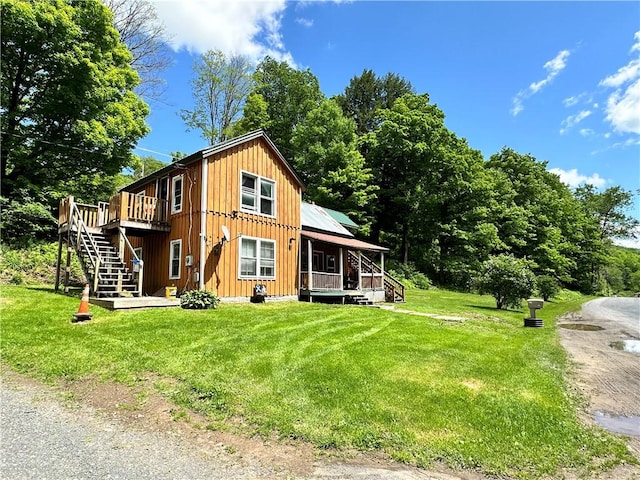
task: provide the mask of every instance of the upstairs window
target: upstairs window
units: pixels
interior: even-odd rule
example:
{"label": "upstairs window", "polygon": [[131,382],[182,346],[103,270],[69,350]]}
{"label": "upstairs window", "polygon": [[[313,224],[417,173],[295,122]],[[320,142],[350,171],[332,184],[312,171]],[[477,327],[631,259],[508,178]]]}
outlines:
{"label": "upstairs window", "polygon": [[243,172],[241,180],[241,210],[269,216],[275,216],[275,182],[269,179]]}
{"label": "upstairs window", "polygon": [[172,188],[171,209],[171,213],[178,213],[182,211],[183,193],[183,174],[172,178]]}

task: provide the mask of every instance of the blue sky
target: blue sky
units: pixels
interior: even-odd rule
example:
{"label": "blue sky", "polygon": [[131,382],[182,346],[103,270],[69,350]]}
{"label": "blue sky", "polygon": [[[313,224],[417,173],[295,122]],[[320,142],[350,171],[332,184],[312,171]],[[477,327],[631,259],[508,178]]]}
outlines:
{"label": "blue sky", "polygon": [[[333,2],[153,0],[171,38],[175,65],[165,74],[167,89],[163,101],[150,103],[152,111],[148,121],[153,132],[139,142],[139,152],[167,161],[164,155],[176,150],[191,153],[207,146],[198,132],[187,132],[178,111],[192,107],[191,80],[194,57],[210,48],[246,55],[258,62],[266,53],[300,68],[308,68],[318,77],[322,91],[329,97],[342,92],[351,78],[370,68],[380,76],[392,71],[410,81],[418,93],[426,93],[445,113],[447,127],[483,153],[486,159],[506,146],[548,162],[548,167],[572,187],[585,181],[602,188],[617,185],[636,192],[640,186],[640,2],[632,2]],[[630,213],[640,218],[640,203]]]}

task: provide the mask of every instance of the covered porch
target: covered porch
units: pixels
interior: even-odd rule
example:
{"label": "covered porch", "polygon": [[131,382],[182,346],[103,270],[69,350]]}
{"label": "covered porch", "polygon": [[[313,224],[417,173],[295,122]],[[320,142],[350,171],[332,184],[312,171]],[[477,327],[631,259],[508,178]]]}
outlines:
{"label": "covered porch", "polygon": [[[300,290],[299,295],[301,300],[336,301],[343,303],[356,299],[366,298],[370,302],[381,302],[386,301],[384,263],[386,248],[358,240],[352,237],[347,237],[306,230],[302,230],[301,235],[300,258]],[[379,266],[362,253],[364,252],[378,259]]]}

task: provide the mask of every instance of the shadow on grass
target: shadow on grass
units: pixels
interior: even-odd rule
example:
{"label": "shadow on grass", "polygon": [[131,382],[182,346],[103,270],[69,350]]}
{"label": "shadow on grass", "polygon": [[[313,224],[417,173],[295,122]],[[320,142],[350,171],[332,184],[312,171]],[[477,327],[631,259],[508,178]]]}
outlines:
{"label": "shadow on grass", "polygon": [[485,310],[495,312],[504,312],[519,313],[523,313],[522,309],[507,309],[509,308],[498,309],[495,307],[483,306],[468,304],[465,305],[465,307],[481,310]]}
{"label": "shadow on grass", "polygon": [[81,294],[84,287],[78,286],[69,286],[69,292],[65,293],[63,288],[56,291],[54,287],[46,286],[27,286],[26,289],[36,291],[48,293],[56,295],[61,295],[69,297],[76,297]]}

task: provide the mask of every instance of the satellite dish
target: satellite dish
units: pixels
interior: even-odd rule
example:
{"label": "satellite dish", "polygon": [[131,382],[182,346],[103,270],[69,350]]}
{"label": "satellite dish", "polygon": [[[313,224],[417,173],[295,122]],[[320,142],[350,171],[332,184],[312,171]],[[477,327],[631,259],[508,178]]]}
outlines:
{"label": "satellite dish", "polygon": [[228,229],[224,224],[223,226],[222,224],[221,229],[223,233],[223,243],[225,242],[229,242],[230,240],[230,233]]}

